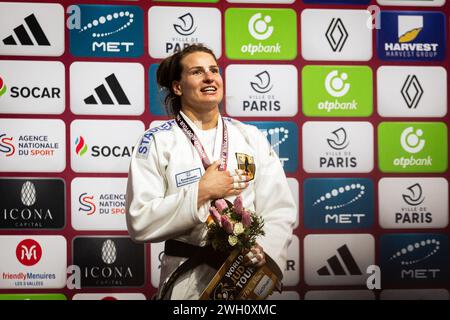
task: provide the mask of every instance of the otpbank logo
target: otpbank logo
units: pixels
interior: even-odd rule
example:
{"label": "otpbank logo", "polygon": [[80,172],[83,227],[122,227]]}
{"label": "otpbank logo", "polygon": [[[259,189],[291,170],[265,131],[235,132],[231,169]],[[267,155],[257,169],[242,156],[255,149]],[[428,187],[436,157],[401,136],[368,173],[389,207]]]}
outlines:
{"label": "otpbank logo", "polygon": [[143,16],[142,9],[136,6],[90,5],[78,5],[81,19],[79,28],[72,27],[70,31],[70,51],[72,55],[82,57],[140,57],[143,53]]}
{"label": "otpbank logo", "polygon": [[443,13],[437,12],[408,12],[386,11],[380,14],[381,28],[377,30],[377,51],[380,59],[387,60],[437,61],[445,59],[445,39],[446,35],[445,26],[445,17]]}
{"label": "otpbank logo", "polygon": [[343,117],[357,116],[362,117],[371,116],[373,109],[373,90],[372,71],[370,67],[362,66],[305,66],[302,71],[302,99],[303,113],[307,116],[313,116],[332,117],[336,116]]}
{"label": "otpbank logo", "polygon": [[447,152],[448,148],[447,133],[447,127],[445,123],[417,122],[384,122],[379,125],[378,130],[379,167],[382,172],[443,172],[447,170],[448,163]]}
{"label": "otpbank logo", "polygon": [[226,10],[225,15],[225,32],[226,54],[230,59],[255,60],[293,60],[297,55],[297,19],[295,11],[290,9],[264,9],[242,8],[231,8]]}
{"label": "otpbank logo", "polygon": [[255,125],[264,135],[268,140],[272,148],[277,154],[283,166],[284,172],[294,172],[297,170],[298,158],[298,129],[296,124],[292,122],[247,122],[248,124]]}
{"label": "otpbank logo", "polygon": [[364,178],[311,178],[304,181],[303,197],[304,205],[304,220],[306,228],[315,229],[345,229],[371,227],[374,221],[374,190],[372,181]]}
{"label": "otpbank logo", "polygon": [[382,282],[385,284],[442,284],[447,283],[449,270],[448,241],[447,235],[442,234],[422,233],[420,234],[395,234],[383,235],[381,238],[381,259],[380,263],[382,275]]}

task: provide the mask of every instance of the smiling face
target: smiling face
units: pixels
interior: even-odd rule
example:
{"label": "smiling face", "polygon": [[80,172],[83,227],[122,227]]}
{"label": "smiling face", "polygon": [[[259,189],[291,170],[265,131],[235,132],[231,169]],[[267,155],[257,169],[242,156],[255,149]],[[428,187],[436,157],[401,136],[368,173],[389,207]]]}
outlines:
{"label": "smiling face", "polygon": [[199,111],[209,111],[214,108],[217,108],[223,97],[223,83],[216,60],[208,53],[199,51],[187,55],[181,60],[182,70],[180,81],[173,81],[173,91],[181,97],[182,108],[187,108]]}

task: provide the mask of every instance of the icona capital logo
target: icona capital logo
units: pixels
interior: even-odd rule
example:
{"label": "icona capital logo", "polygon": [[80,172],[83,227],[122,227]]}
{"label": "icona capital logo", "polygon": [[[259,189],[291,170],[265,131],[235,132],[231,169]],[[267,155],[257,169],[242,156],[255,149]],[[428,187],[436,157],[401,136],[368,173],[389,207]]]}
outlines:
{"label": "icona capital logo", "polygon": [[[227,56],[232,59],[273,60],[292,60],[297,56],[296,12],[290,9],[264,9],[242,8],[231,8],[226,10],[225,15],[225,39]],[[239,33],[239,37],[235,36]]]}
{"label": "icona capital logo", "polygon": [[447,126],[443,123],[419,122],[421,123],[395,122],[384,122],[379,125],[378,130],[378,142],[379,162],[380,170],[384,172],[442,172],[446,171],[448,164],[448,157],[447,152],[448,148],[447,133]]}
{"label": "icona capital logo", "polygon": [[32,239],[24,239],[17,245],[16,250],[16,257],[20,263],[26,266],[32,266],[36,264],[41,260],[42,254],[42,249],[39,243]]}
{"label": "icona capital logo", "polygon": [[29,181],[27,181],[22,185],[21,192],[21,200],[23,204],[24,205],[28,207],[34,205],[37,199],[36,193],[36,189],[33,183]]}
{"label": "icona capital logo", "polygon": [[86,152],[88,149],[88,147],[84,140],[83,136],[78,136],[80,137],[77,137],[75,142],[76,146],[76,154],[80,156],[83,156]]}

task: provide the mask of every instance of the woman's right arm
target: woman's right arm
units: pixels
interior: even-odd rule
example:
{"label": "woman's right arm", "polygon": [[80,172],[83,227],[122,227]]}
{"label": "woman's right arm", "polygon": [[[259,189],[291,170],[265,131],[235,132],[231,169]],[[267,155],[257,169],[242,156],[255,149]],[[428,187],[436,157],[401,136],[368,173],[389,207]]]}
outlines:
{"label": "woman's right arm", "polygon": [[208,211],[205,205],[197,209],[198,191],[198,181],[180,189],[175,193],[170,195],[166,195],[167,185],[164,173],[159,166],[158,154],[154,139],[151,139],[150,143],[146,146],[150,149],[145,155],[139,154],[139,145],[135,149],[131,161],[128,178],[126,204],[126,218],[128,230],[132,239],[139,242],[151,241],[152,242],[158,242],[167,240],[185,232],[199,224],[205,222],[208,215]]}

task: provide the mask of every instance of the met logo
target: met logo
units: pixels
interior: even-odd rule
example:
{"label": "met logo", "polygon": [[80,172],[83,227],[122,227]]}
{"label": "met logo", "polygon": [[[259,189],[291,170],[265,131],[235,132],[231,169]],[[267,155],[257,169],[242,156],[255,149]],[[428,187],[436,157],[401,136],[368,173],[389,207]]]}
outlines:
{"label": "met logo", "polygon": [[267,138],[272,148],[277,154],[286,173],[287,172],[296,172],[298,161],[298,129],[296,124],[292,122],[271,122],[247,122],[248,124],[256,126]]}
{"label": "met logo", "polygon": [[[78,5],[80,6],[71,6],[72,14],[67,23],[70,30],[70,51],[74,56],[85,57],[140,57],[143,53],[143,14],[141,8],[133,6]],[[78,20],[77,23],[69,23],[71,20]]]}
{"label": "met logo", "polygon": [[383,278],[384,284],[437,284],[444,285],[448,280],[449,265],[448,248],[448,236],[443,234],[420,233],[422,234],[390,234],[381,236],[381,269],[383,272]]}
{"label": "met logo", "polygon": [[304,222],[306,227],[312,229],[344,229],[369,227],[373,225],[374,221],[374,190],[372,180],[364,178],[311,178],[304,181],[303,195],[304,207]]}

